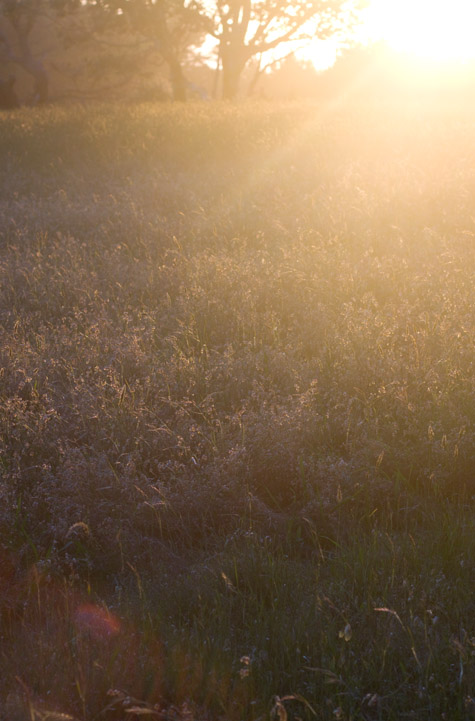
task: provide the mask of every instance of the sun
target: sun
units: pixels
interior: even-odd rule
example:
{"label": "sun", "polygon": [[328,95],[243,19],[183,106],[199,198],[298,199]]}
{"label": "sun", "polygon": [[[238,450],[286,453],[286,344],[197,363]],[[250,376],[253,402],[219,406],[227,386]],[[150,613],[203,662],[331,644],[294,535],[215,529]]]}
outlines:
{"label": "sun", "polygon": [[368,8],[364,31],[368,40],[382,40],[395,50],[433,61],[442,62],[464,61],[475,58],[474,30],[475,26],[475,0],[373,0]]}

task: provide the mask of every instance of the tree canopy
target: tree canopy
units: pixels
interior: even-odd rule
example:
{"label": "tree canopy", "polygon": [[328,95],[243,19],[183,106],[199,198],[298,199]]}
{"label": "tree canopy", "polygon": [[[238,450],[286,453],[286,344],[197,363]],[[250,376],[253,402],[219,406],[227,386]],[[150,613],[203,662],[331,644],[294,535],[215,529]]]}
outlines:
{"label": "tree canopy", "polygon": [[218,41],[218,63],[222,67],[223,83],[223,98],[228,99],[234,98],[238,91],[240,77],[246,65],[251,58],[271,52],[281,45],[291,43],[295,44],[316,37],[323,39],[350,27],[354,21],[357,2],[350,3],[346,0],[268,0],[217,0],[212,4],[204,9],[208,23],[209,33]]}
{"label": "tree canopy", "polygon": [[[223,98],[232,99],[237,96],[243,71],[251,60],[268,61],[285,47],[290,52],[316,37],[323,40],[338,33],[342,36],[349,33],[364,0],[229,0],[0,0],[0,58],[7,64],[15,64],[33,78],[33,102],[45,102],[49,96],[52,36],[69,57],[69,64],[86,65],[85,58],[92,54],[103,73],[114,71],[116,85],[146,71],[147,62],[145,56],[157,58],[167,69],[173,99],[185,101],[189,85],[185,69],[204,61],[203,48],[206,37],[213,48]],[[37,28],[43,26],[43,39],[38,41]],[[65,68],[64,55],[59,63]]]}

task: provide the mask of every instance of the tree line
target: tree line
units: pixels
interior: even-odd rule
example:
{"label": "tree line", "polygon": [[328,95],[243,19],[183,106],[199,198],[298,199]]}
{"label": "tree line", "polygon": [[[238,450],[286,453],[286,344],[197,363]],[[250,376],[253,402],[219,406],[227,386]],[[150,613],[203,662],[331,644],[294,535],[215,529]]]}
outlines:
{"label": "tree line", "polygon": [[292,52],[303,43],[315,38],[324,39],[337,34],[345,38],[356,22],[364,0],[230,0],[0,0],[0,82],[9,89],[16,67],[32,79],[32,102],[46,102],[50,95],[50,76],[52,72],[67,74],[79,83],[81,70],[87,69],[89,78],[108,77],[108,81],[118,87],[140,73],[152,74],[159,65],[165,71],[174,101],[185,101],[189,93],[188,67],[201,62],[213,63],[215,75],[215,94],[230,101],[238,95],[243,71],[254,60],[257,76],[275,56],[275,52]]}

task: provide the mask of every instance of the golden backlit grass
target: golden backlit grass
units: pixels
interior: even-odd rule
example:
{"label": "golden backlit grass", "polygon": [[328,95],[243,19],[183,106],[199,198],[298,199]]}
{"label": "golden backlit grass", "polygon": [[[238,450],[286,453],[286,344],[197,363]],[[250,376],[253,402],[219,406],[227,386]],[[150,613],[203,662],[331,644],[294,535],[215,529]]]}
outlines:
{"label": "golden backlit grass", "polygon": [[1,194],[0,316],[1,590],[0,710],[7,719],[47,719],[52,711],[83,720],[132,717],[260,719],[273,715],[327,719],[471,719],[474,707],[473,515],[475,434],[474,299],[475,116],[465,109],[325,106],[203,105],[185,107],[143,105],[25,109],[0,116]]}

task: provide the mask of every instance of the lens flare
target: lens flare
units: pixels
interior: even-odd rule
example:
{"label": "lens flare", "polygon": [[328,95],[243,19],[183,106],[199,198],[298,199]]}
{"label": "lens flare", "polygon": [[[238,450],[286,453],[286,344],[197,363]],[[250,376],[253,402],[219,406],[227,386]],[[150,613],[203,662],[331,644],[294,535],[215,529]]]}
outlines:
{"label": "lens flare", "polygon": [[119,619],[107,610],[93,604],[83,604],[76,609],[74,616],[75,625],[80,631],[85,632],[98,639],[106,639],[114,636],[120,631],[121,625]]}

